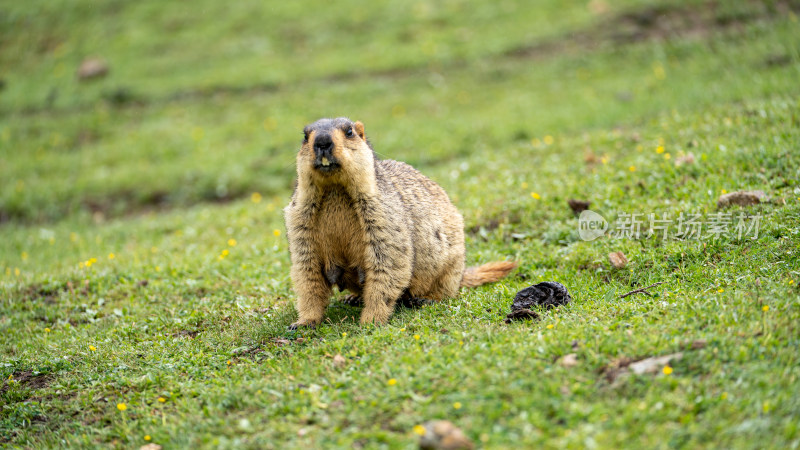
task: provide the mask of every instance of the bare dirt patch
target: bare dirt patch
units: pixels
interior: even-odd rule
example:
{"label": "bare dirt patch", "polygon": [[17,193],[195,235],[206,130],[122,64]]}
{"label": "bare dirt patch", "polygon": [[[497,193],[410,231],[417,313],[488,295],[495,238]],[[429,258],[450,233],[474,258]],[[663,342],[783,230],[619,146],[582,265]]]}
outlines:
{"label": "bare dirt patch", "polygon": [[664,41],[682,38],[704,38],[716,32],[739,29],[750,23],[774,20],[791,12],[800,12],[800,0],[786,0],[768,4],[754,0],[733,4],[712,0],[700,4],[680,5],[651,5],[612,16],[587,30],[519,47],[506,52],[506,56],[518,58],[531,58],[552,56],[572,49],[579,50],[593,49],[609,45],[623,45],[652,40]]}
{"label": "bare dirt patch", "polygon": [[14,383],[33,389],[40,389],[45,387],[48,385],[52,378],[51,374],[47,373],[48,374],[35,373],[30,370],[26,370],[13,373],[11,377],[5,381],[0,389],[0,393],[5,393],[10,387],[12,383]]}

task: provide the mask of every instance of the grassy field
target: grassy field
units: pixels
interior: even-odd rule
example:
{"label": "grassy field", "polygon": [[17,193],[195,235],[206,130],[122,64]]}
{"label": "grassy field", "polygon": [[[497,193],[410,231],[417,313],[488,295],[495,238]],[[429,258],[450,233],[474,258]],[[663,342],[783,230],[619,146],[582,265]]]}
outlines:
{"label": "grassy field", "polygon": [[[800,167],[800,1],[706,2],[701,0],[484,2],[379,2],[366,9],[358,2],[199,2],[43,1],[0,3],[0,290],[0,444],[15,447],[184,447],[317,448],[415,448],[415,426],[434,419],[452,420],[479,447],[797,448],[800,444]],[[295,317],[282,210],[290,197],[302,127],[320,117],[345,115],[362,121],[380,157],[408,161],[445,188],[466,219],[468,264],[511,258],[521,264],[510,278],[421,309],[399,309],[386,327],[358,326],[359,309],[333,301],[325,324],[315,330],[286,331]],[[568,199],[587,199],[609,221],[623,213],[677,217],[682,213],[711,218],[720,212],[761,217],[757,234],[662,240],[660,236],[582,241]],[[556,310],[541,310],[539,320],[503,323],[515,292],[544,279],[566,284],[575,301]],[[614,377],[629,361],[683,352],[654,374]],[[724,192],[763,190],[770,199],[758,205],[719,210],[715,201]],[[111,70],[102,80],[78,81],[74,72],[86,56],[103,57]],[[607,255],[620,250],[628,256],[628,267],[612,268]],[[660,281],[650,294],[619,295]]]}

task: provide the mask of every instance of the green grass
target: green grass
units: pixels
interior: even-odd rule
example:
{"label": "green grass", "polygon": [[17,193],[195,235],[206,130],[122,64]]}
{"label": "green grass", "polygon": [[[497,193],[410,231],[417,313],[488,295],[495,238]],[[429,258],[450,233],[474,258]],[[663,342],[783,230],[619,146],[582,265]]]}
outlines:
{"label": "green grass", "polygon": [[[7,68],[0,97],[0,407],[0,443],[22,447],[139,446],[149,441],[170,447],[415,447],[414,425],[440,418],[451,420],[481,447],[639,447],[786,448],[800,445],[799,357],[800,283],[800,52],[796,2],[738,2],[715,7],[699,1],[617,2],[599,15],[584,2],[417,3],[403,7],[387,2],[368,9],[351,4],[218,4],[202,0],[193,9],[156,2],[44,2],[3,4],[0,62]],[[281,210],[289,198],[302,125],[332,114],[361,120],[380,155],[409,162],[442,185],[465,216],[469,265],[511,257],[521,268],[508,279],[417,310],[400,309],[386,327],[359,327],[358,310],[333,301],[325,324],[314,331],[288,332],[295,315]],[[587,199],[608,220],[620,213],[714,215],[719,194],[744,189],[763,189],[772,201],[730,212],[762,215],[757,239],[580,241],[567,198]],[[567,285],[575,301],[529,322],[502,323],[515,291],[544,279]],[[609,381],[603,371],[617,360],[663,355],[684,350],[672,373]],[[72,74],[84,55],[103,55],[112,66],[108,78],[81,84]],[[611,268],[606,254],[622,250],[631,262],[624,270]],[[618,295],[662,280],[652,295]],[[579,365],[565,368],[556,359],[575,352]],[[332,364],[337,353],[347,358],[343,368]],[[691,152],[695,164],[675,164]],[[661,21],[648,25],[654,10]]]}

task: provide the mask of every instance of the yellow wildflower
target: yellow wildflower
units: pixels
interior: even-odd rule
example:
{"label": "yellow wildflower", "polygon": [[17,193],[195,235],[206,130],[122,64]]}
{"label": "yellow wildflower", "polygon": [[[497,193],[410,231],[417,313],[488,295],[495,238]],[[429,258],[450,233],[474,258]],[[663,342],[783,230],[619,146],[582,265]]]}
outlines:
{"label": "yellow wildflower", "polygon": [[91,345],[89,347],[90,352],[91,351],[96,351],[96,347],[95,347]]}
{"label": "yellow wildflower", "polygon": [[541,196],[539,194],[535,192],[531,192],[531,197],[537,200],[541,199]]}
{"label": "yellow wildflower", "polygon": [[720,288],[716,291],[719,293],[725,292],[724,291],[724,289],[722,288]]}
{"label": "yellow wildflower", "polygon": [[769,305],[765,305],[762,307],[762,311],[767,312],[769,309]]}
{"label": "yellow wildflower", "polygon": [[456,409],[461,409],[462,405],[460,402],[454,402],[453,404],[453,408]]}
{"label": "yellow wildflower", "polygon": [[151,440],[151,436],[149,435],[145,435],[144,438],[145,441],[149,441]]}
{"label": "yellow wildflower", "polygon": [[420,339],[420,335],[418,334],[416,334],[413,336],[415,340],[419,340]]}
{"label": "yellow wildflower", "polygon": [[281,231],[279,229],[275,229],[274,231],[273,229],[273,234],[275,237],[279,237],[281,235]]}
{"label": "yellow wildflower", "polygon": [[664,374],[665,375],[669,375],[673,372],[673,368],[668,365],[666,365],[662,370],[662,371]]}
{"label": "yellow wildflower", "polygon": [[397,380],[393,378],[392,378],[387,381],[388,385],[393,386],[397,384]]}
{"label": "yellow wildflower", "polygon": [[663,145],[658,145],[656,149],[656,153],[660,154],[664,153],[665,149],[664,149]]}
{"label": "yellow wildflower", "polygon": [[426,434],[426,430],[424,426],[420,425],[415,425],[413,428],[413,432],[418,435],[422,436]]}
{"label": "yellow wildflower", "polygon": [[553,329],[554,327],[554,325],[553,324],[549,324],[545,327],[548,329]]}
{"label": "yellow wildflower", "polygon": [[664,67],[660,63],[656,63],[653,67],[653,71],[654,75],[658,80],[662,80],[666,78],[666,75]]}
{"label": "yellow wildflower", "polygon": [[43,330],[47,333],[50,333],[51,331],[51,329],[50,328],[46,328]]}
{"label": "yellow wildflower", "polygon": [[225,249],[223,251],[222,249],[222,253],[221,251],[222,256],[228,256],[229,254],[229,250]]}
{"label": "yellow wildflower", "polygon": [[115,254],[113,253],[109,253],[108,258],[108,259],[113,260],[115,258]]}
{"label": "yellow wildflower", "polygon": [[157,401],[161,403],[165,403],[166,401],[167,400],[163,397],[158,397]]}
{"label": "yellow wildflower", "polygon": [[125,403],[118,403],[117,405],[117,409],[120,411],[124,411],[128,408],[127,407]]}
{"label": "yellow wildflower", "polygon": [[229,239],[227,242],[228,245],[232,247],[233,247],[237,245],[237,241],[234,239]]}
{"label": "yellow wildflower", "polygon": [[543,140],[546,145],[552,145],[554,141],[554,139],[552,136],[548,135],[546,136],[545,136]]}
{"label": "yellow wildflower", "polygon": [[629,171],[634,172],[636,171],[636,167],[632,165],[629,167]]}
{"label": "yellow wildflower", "polygon": [[203,129],[199,127],[195,127],[191,132],[191,136],[193,140],[198,141],[202,139],[204,135],[204,131]]}
{"label": "yellow wildflower", "polygon": [[665,160],[670,160],[671,158],[671,154],[669,153],[665,153],[663,156]]}
{"label": "yellow wildflower", "polygon": [[260,203],[262,199],[262,195],[261,194],[257,192],[253,192],[251,195],[251,201],[254,203]]}

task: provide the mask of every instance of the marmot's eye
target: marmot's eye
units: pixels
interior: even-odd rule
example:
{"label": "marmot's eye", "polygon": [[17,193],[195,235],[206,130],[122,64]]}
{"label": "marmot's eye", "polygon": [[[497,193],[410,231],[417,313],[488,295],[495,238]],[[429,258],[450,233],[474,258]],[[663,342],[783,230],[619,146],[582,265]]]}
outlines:
{"label": "marmot's eye", "polygon": [[309,134],[308,132],[304,132],[304,138],[303,142],[306,143],[307,143],[309,138]]}
{"label": "marmot's eye", "polygon": [[345,131],[345,136],[349,138],[355,137],[354,136],[354,132],[352,126]]}

